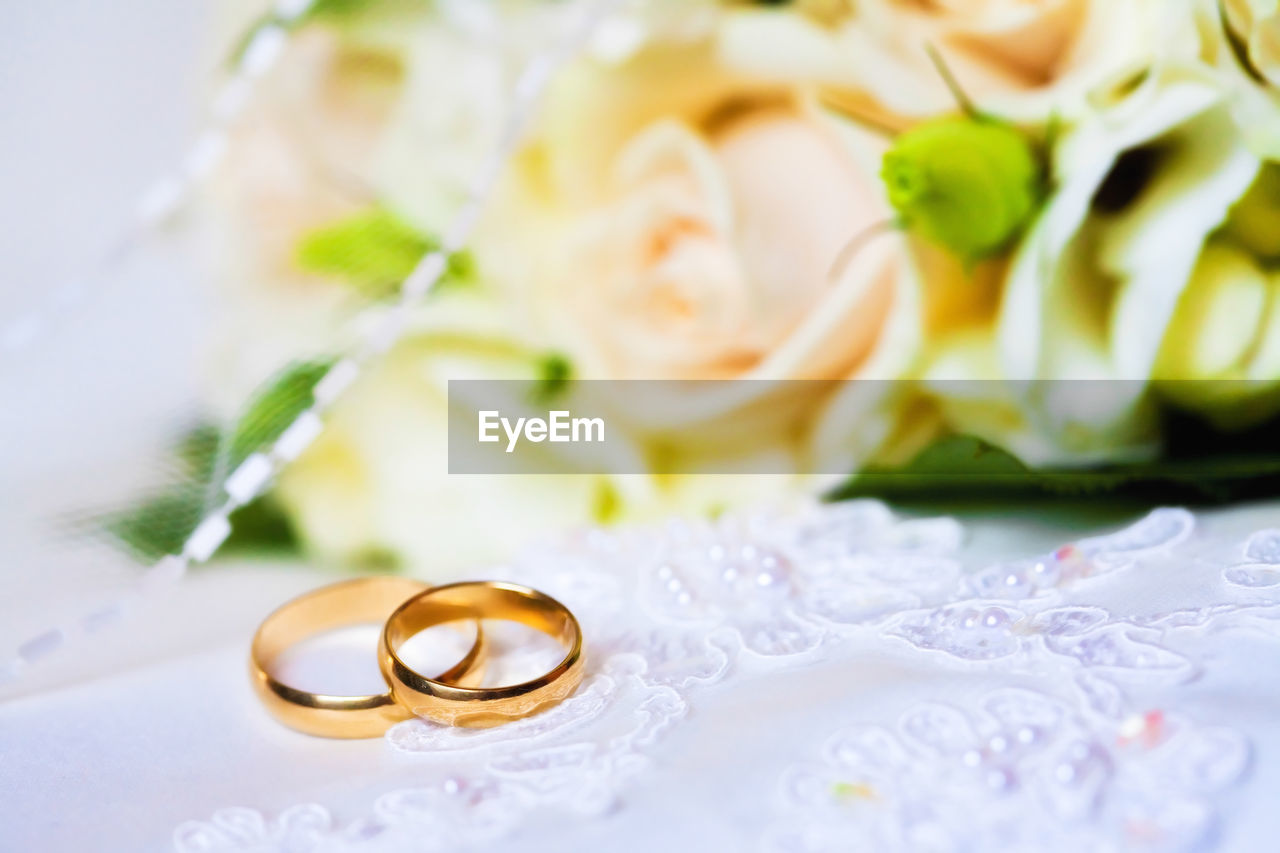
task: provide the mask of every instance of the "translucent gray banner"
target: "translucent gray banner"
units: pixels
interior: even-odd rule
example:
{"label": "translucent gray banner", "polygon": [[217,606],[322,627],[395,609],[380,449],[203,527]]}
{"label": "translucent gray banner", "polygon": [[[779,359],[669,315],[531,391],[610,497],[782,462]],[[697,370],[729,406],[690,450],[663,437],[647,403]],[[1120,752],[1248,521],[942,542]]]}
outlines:
{"label": "translucent gray banner", "polygon": [[[845,475],[870,468],[888,474],[919,475],[922,457],[930,477],[974,477],[974,466],[954,439],[965,436],[977,447],[997,447],[1015,461],[1003,475],[999,464],[987,465],[983,477],[1021,476],[1027,468],[1090,472],[1115,466],[1165,464],[1193,467],[1198,458],[1231,458],[1246,466],[1255,458],[1280,452],[1280,384],[1273,382],[1168,382],[1053,380],[999,381],[745,380],[582,380],[578,381],[454,380],[449,382],[449,474],[474,474],[804,474]],[[951,455],[930,452],[951,439]]]}

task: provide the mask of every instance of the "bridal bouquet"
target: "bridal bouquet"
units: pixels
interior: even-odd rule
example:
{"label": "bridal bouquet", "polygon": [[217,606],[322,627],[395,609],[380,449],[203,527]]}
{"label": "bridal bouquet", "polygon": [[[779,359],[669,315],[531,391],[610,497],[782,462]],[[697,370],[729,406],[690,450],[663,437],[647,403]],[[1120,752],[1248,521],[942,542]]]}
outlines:
{"label": "bridal bouquet", "polygon": [[[551,81],[485,205],[478,229],[396,343],[342,398],[316,441],[239,528],[292,533],[316,553],[352,563],[460,564],[489,556],[555,525],[719,510],[734,501],[791,494],[1008,496],[1148,492],[1196,500],[1275,492],[1280,480],[1280,72],[1280,10],[1265,0],[801,0],[785,2],[652,1],[616,4]],[[270,431],[301,404],[336,353],[388,309],[420,257],[439,243],[519,98],[520,71],[566,27],[575,3],[378,0],[320,0],[292,28],[286,53],[237,133],[205,206],[216,225],[224,345],[210,358],[211,401],[225,426],[194,432],[191,442],[232,449]],[[732,380],[734,392],[708,395],[661,432],[621,419],[635,467],[562,476],[448,476],[449,379],[526,379],[553,394],[575,380]],[[735,477],[685,473],[668,462],[710,452],[738,458]],[[136,516],[118,527],[145,549]],[[217,467],[194,465],[196,481]]]}

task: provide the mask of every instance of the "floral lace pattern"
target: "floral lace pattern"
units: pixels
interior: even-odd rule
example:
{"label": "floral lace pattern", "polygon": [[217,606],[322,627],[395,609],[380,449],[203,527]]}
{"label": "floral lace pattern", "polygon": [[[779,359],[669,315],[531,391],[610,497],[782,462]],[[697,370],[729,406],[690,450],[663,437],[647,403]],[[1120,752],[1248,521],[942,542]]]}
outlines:
{"label": "floral lace pattern", "polygon": [[[902,849],[1098,849],[1121,848],[1183,849],[1212,843],[1216,794],[1245,775],[1251,747],[1240,733],[1136,702],[1131,692],[1180,685],[1202,670],[1193,642],[1208,627],[1260,627],[1274,635],[1280,622],[1280,529],[1254,532],[1235,555],[1197,555],[1195,565],[1213,573],[1217,598],[1206,605],[1117,614],[1107,607],[1108,584],[1159,567],[1195,536],[1196,519],[1185,510],[1161,509],[1116,534],[1080,540],[1049,553],[965,572],[959,558],[964,531],[951,519],[898,519],[878,502],[860,501],[785,515],[738,515],[711,522],[674,522],[657,531],[585,531],[555,546],[536,548],[500,574],[557,596],[580,617],[589,651],[588,675],[576,695],[543,714],[494,729],[465,731],[414,719],[388,732],[389,745],[435,770],[434,784],[383,795],[365,820],[338,827],[318,805],[298,806],[270,821],[247,809],[229,809],[177,828],[178,851],[440,849],[483,844],[516,830],[535,810],[562,809],[580,815],[599,815],[622,803],[627,783],[652,763],[656,746],[714,684],[820,660],[840,660],[871,644],[912,655],[928,667],[1016,676],[1022,687],[997,689],[969,706],[921,702],[890,727],[856,720],[830,738],[818,759],[802,761],[784,772],[776,819],[761,843],[769,850]],[[766,807],[774,793],[743,791]]]}
{"label": "floral lace pattern", "polygon": [[771,849],[791,851],[866,849],[885,850],[1030,849],[1063,851],[1189,847],[1207,841],[1213,828],[1212,795],[1241,777],[1248,760],[1248,747],[1238,734],[1221,728],[1198,728],[1183,719],[1154,712],[1127,720],[1097,719],[1040,693],[1008,688],[991,693],[974,709],[926,702],[906,712],[895,730],[871,726],[849,728],[829,739],[819,762],[794,766],[784,777],[784,807],[789,813],[769,837]]}

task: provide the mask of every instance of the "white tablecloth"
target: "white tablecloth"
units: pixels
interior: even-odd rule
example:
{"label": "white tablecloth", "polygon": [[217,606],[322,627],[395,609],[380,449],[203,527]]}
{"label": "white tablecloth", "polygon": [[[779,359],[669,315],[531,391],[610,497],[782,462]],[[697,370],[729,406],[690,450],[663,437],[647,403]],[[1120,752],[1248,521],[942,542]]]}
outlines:
{"label": "white tablecloth", "polygon": [[[1160,511],[1124,532],[1097,539],[1017,518],[905,520],[870,502],[800,513],[608,533],[584,533],[536,546],[492,574],[529,581],[566,601],[583,620],[592,666],[575,699],[526,723],[476,734],[408,722],[381,739],[347,742],[312,738],[278,727],[256,703],[245,675],[246,645],[257,619],[292,594],[332,578],[289,565],[216,566],[145,602],[94,648],[70,646],[23,676],[58,684],[0,704],[0,848],[16,850],[416,850],[498,844],[500,849],[962,849],[1268,849],[1280,826],[1272,801],[1280,785],[1280,633],[1279,628],[1280,508],[1273,504],[1213,512]],[[83,671],[96,655],[140,662],[125,672]]]}

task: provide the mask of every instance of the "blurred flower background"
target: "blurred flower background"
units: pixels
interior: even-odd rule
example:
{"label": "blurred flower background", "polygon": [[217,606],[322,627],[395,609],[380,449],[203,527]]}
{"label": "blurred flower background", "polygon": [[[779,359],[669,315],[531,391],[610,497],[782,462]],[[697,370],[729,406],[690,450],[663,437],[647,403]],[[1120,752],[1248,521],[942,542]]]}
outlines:
{"label": "blurred flower background", "polygon": [[[870,493],[905,500],[945,493],[955,500],[1114,493],[1219,501],[1280,491],[1280,93],[1280,11],[1263,0],[802,0],[787,2],[618,2],[537,103],[466,250],[451,255],[443,281],[413,313],[404,336],[347,390],[318,437],[265,498],[236,513],[236,535],[253,544],[287,544],[343,566],[399,567],[436,578],[506,553],[519,541],[570,525],[720,511],[737,502]],[[180,442],[181,481],[110,517],[107,525],[133,550],[149,558],[181,548],[210,489],[302,410],[337,356],[390,312],[420,257],[438,246],[519,100],[520,73],[573,25],[584,4],[546,0],[318,0],[298,19],[199,202],[211,223],[207,258],[219,284],[205,386],[211,417]],[[683,422],[656,436],[637,411],[631,438],[639,460],[706,453],[684,437],[721,429],[741,471],[788,468],[796,475],[679,475],[447,476],[447,380],[524,377],[555,390],[571,379],[750,379],[741,392],[697,401]],[[772,383],[796,379],[866,380],[773,400]],[[246,29],[232,67],[276,19],[270,11]],[[248,2],[226,12],[235,25],[258,12]]]}

